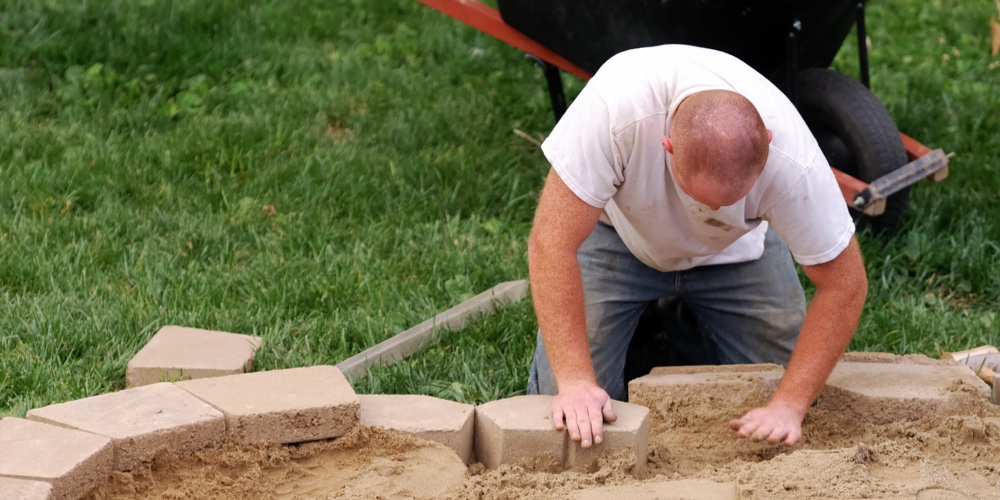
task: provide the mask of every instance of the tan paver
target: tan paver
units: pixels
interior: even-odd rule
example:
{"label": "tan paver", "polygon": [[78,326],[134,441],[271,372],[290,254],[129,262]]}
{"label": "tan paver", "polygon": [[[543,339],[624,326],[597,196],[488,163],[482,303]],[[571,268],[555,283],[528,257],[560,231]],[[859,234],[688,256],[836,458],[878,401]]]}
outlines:
{"label": "tan paver", "polygon": [[584,490],[579,491],[575,499],[582,500],[631,499],[656,500],[737,500],[737,489],[735,484],[729,483],[718,483],[708,480],[692,479],[686,480],[654,482],[635,485],[613,486]]}
{"label": "tan paver", "polygon": [[227,433],[238,441],[251,444],[260,442],[293,443],[339,437],[351,430],[359,421],[359,399],[341,371],[332,366],[309,367],[182,381],[175,384],[225,413]]}
{"label": "tan paver", "polygon": [[17,479],[0,477],[0,493],[5,500],[53,500],[54,496],[51,484],[43,481]]}
{"label": "tan paver", "polygon": [[827,386],[835,387],[873,398],[938,400],[950,396],[954,391],[956,381],[969,384],[971,390],[984,399],[989,393],[988,386],[966,368],[962,366],[871,363],[861,362],[839,362],[827,380]]}
{"label": "tan paver", "polygon": [[567,439],[567,446],[566,467],[586,467],[593,463],[601,454],[609,450],[625,448],[633,450],[635,457],[635,466],[632,473],[637,474],[645,470],[647,456],[650,425],[648,408],[640,405],[617,402],[613,402],[613,409],[617,418],[614,423],[605,423],[604,430],[603,443],[585,450],[575,443]]}
{"label": "tan paver", "polygon": [[186,391],[170,383],[160,383],[29,410],[27,419],[94,433],[112,439],[114,447],[114,469],[122,471],[131,470],[160,453],[166,456],[186,456],[205,449],[221,446],[225,439],[225,421],[222,413]]}
{"label": "tan paver", "polygon": [[700,402],[714,406],[725,405],[734,409],[734,414],[743,409],[747,410],[759,405],[766,404],[784,373],[784,369],[778,365],[763,364],[765,365],[737,365],[666,367],[653,369],[650,374],[630,381],[628,386],[629,402],[668,412],[671,405]]}
{"label": "tan paver", "polygon": [[406,433],[443,444],[454,450],[466,465],[473,461],[473,434],[475,415],[475,406],[422,395],[359,395],[360,405],[360,423],[367,426],[378,427]]}
{"label": "tan paver", "polygon": [[531,395],[499,400],[476,406],[474,444],[477,460],[489,469],[504,464],[516,463],[521,460],[529,460],[539,456],[548,455],[558,464],[563,464],[566,438],[565,432],[556,432],[551,421],[551,396]]}
{"label": "tan paver", "polygon": [[648,409],[627,403],[614,402],[613,407],[620,420],[612,424],[605,424],[606,442],[586,451],[576,450],[580,444],[570,441],[567,431],[555,432],[551,419],[552,396],[529,395],[494,401],[476,407],[475,434],[475,447],[477,460],[490,468],[548,455],[557,465],[573,467],[583,466],[601,453],[622,447],[631,448],[636,454],[637,471],[645,467],[649,428]]}
{"label": "tan paver", "polygon": [[128,363],[126,371],[126,386],[135,387],[161,382],[204,378],[251,372],[253,356],[262,343],[261,337],[175,326],[164,326],[150,340]]}
{"label": "tan paver", "polygon": [[675,374],[703,374],[707,373],[724,374],[732,374],[737,373],[741,374],[761,372],[783,372],[784,368],[781,365],[765,363],[763,364],[710,365],[682,366],[675,366],[655,367],[648,373],[652,375]]}
{"label": "tan paver", "polygon": [[0,477],[47,481],[52,485],[53,499],[79,499],[107,480],[112,470],[113,448],[111,440],[105,437],[90,433],[8,416],[0,421],[0,452]]}
{"label": "tan paver", "polygon": [[[841,361],[830,375],[825,388],[819,398],[819,407],[845,412],[854,412],[857,418],[862,418],[877,424],[912,419],[916,416],[937,415],[941,416],[967,414],[971,406],[989,398],[991,388],[967,368],[959,365],[867,362],[849,362]],[[877,400],[879,404],[856,404],[859,400]]]}

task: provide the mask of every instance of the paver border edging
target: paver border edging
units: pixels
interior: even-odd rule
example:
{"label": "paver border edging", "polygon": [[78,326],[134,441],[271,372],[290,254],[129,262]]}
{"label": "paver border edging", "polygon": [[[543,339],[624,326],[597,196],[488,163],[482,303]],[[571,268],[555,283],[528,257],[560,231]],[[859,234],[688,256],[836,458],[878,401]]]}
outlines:
{"label": "paver border edging", "polygon": [[528,282],[524,280],[504,282],[429,319],[349,358],[336,365],[349,380],[353,380],[362,375],[372,366],[376,364],[389,365],[414,353],[434,334],[442,330],[459,329],[467,325],[470,319],[477,315],[491,313],[499,306],[519,301],[526,297],[528,290]]}

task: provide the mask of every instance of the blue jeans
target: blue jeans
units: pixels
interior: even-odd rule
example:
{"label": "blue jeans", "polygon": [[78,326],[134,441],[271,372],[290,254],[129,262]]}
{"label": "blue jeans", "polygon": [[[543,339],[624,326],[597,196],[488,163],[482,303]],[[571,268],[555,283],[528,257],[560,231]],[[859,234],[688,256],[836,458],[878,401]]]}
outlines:
{"label": "blue jeans", "polygon": [[[648,267],[633,256],[612,226],[600,222],[578,251],[584,290],[587,332],[594,367],[599,385],[615,400],[628,400],[624,373],[626,353],[640,316],[655,300],[674,305],[681,314],[669,322],[667,335],[680,356],[699,364],[732,364],[773,363],[787,365],[804,317],[806,304],[802,287],[786,245],[772,230],[767,231],[763,256],[752,262],[698,267],[684,271],[664,272]],[[558,391],[539,331],[526,393],[555,395]]]}

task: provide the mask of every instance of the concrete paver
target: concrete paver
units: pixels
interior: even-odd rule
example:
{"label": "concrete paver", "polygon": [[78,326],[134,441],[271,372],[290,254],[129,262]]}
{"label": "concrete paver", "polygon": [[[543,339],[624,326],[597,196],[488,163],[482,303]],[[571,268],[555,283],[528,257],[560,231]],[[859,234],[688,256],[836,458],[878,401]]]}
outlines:
{"label": "concrete paver", "polygon": [[764,364],[762,365],[737,365],[666,367],[652,369],[650,374],[630,381],[628,387],[630,402],[652,408],[667,408],[676,400],[699,400],[712,401],[719,405],[727,405],[734,408],[753,406],[766,403],[784,374],[784,369],[778,365]]}
{"label": "concrete paver", "polygon": [[551,419],[551,396],[533,396],[517,397],[489,402],[476,407],[475,432],[474,443],[477,460],[489,469],[504,464],[510,464],[548,454],[557,464],[564,464],[566,433],[555,432]]}
{"label": "concrete paver", "polygon": [[473,434],[475,415],[475,406],[422,395],[359,395],[360,405],[360,423],[367,426],[378,427],[406,433],[443,444],[454,450],[466,465],[471,464],[473,457]]}
{"label": "concrete paver", "polygon": [[854,362],[839,362],[827,380],[827,386],[835,387],[873,398],[936,400],[949,397],[956,381],[967,382],[972,390],[985,399],[989,393],[988,386],[966,368],[962,366],[946,365],[921,365]]}
{"label": "concrete paver", "polygon": [[225,439],[225,421],[222,413],[186,391],[170,383],[160,383],[29,410],[27,419],[94,433],[112,439],[114,447],[114,469],[121,471],[131,470],[160,453],[166,456],[186,456],[205,449],[221,446]]}
{"label": "concrete paver", "polygon": [[711,365],[681,366],[671,366],[655,367],[650,371],[649,375],[684,374],[704,374],[708,373],[715,374],[741,374],[761,372],[783,372],[784,368],[781,365],[766,363],[760,364]]}
{"label": "concrete paver", "polygon": [[[852,413],[857,418],[877,424],[911,419],[917,416],[940,415],[938,416],[966,414],[971,406],[989,398],[991,388],[966,367],[958,365],[863,362],[840,361],[831,374],[824,389],[819,398],[819,407],[841,412]],[[877,401],[877,404],[856,404],[861,401]]]}
{"label": "concrete paver", "polygon": [[5,500],[53,500],[54,497],[51,484],[43,481],[17,479],[0,477],[0,492]]}
{"label": "concrete paver", "polygon": [[358,397],[340,370],[332,366],[307,367],[182,381],[175,384],[213,406],[225,414],[227,433],[238,441],[251,444],[260,442],[293,443],[339,437],[351,430],[359,421],[360,405]]}
{"label": "concrete paver", "polygon": [[53,499],[78,499],[89,493],[92,489],[106,481],[112,471],[113,447],[110,439],[95,434],[12,417],[0,419],[0,450],[5,450],[0,456],[0,477],[46,481],[51,484]]}
{"label": "concrete paver", "polygon": [[579,491],[575,500],[605,500],[610,498],[627,499],[660,500],[737,500],[737,489],[734,483],[717,483],[709,480],[691,479],[685,480],[653,482],[635,485],[610,486]]}
{"label": "concrete paver", "polygon": [[248,372],[252,371],[252,360],[262,341],[261,337],[175,326],[164,326],[150,340],[128,363],[126,371],[126,387],[136,387],[161,382],[214,377]]}
{"label": "concrete paver", "polygon": [[555,431],[551,419],[552,396],[529,395],[494,401],[476,407],[475,436],[476,459],[488,468],[548,455],[558,465],[569,467],[579,467],[587,465],[601,453],[620,448],[630,448],[636,455],[636,472],[645,467],[649,425],[647,408],[617,401],[612,404],[619,421],[605,424],[606,441],[586,451],[578,449],[580,445],[570,440],[566,431],[560,432]]}
{"label": "concrete paver", "polygon": [[620,402],[614,402],[613,409],[617,418],[614,423],[605,423],[604,430],[603,443],[585,450],[575,443],[567,439],[566,467],[585,467],[592,464],[604,451],[625,448],[633,450],[636,458],[635,466],[633,473],[637,474],[645,470],[647,456],[650,425],[648,407]]}

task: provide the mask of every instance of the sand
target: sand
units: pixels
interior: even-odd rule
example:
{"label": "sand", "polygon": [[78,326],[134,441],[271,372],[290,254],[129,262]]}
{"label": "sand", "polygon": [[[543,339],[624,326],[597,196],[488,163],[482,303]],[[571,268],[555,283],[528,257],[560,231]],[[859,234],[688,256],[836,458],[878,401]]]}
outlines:
{"label": "sand", "polygon": [[702,480],[734,485],[739,499],[883,498],[888,499],[1000,499],[1000,408],[957,384],[949,405],[926,406],[917,401],[887,407],[836,393],[821,399],[819,405],[811,409],[803,424],[804,441],[791,448],[739,440],[725,422],[767,399],[768,394],[749,390],[734,404],[722,405],[708,393],[693,393],[651,409],[651,431],[646,472],[636,476],[626,453],[610,453],[584,470],[561,470],[544,460],[486,470],[478,464],[466,467],[450,448],[394,432],[360,426],[338,440],[283,446],[244,447],[232,445],[184,459],[158,460],[130,473],[115,473],[112,480],[92,493],[92,499],[161,499],[206,498],[239,500],[313,498],[380,499],[414,498],[477,499],[530,499],[579,498],[583,493],[601,488],[637,486],[656,489],[663,481]]}

